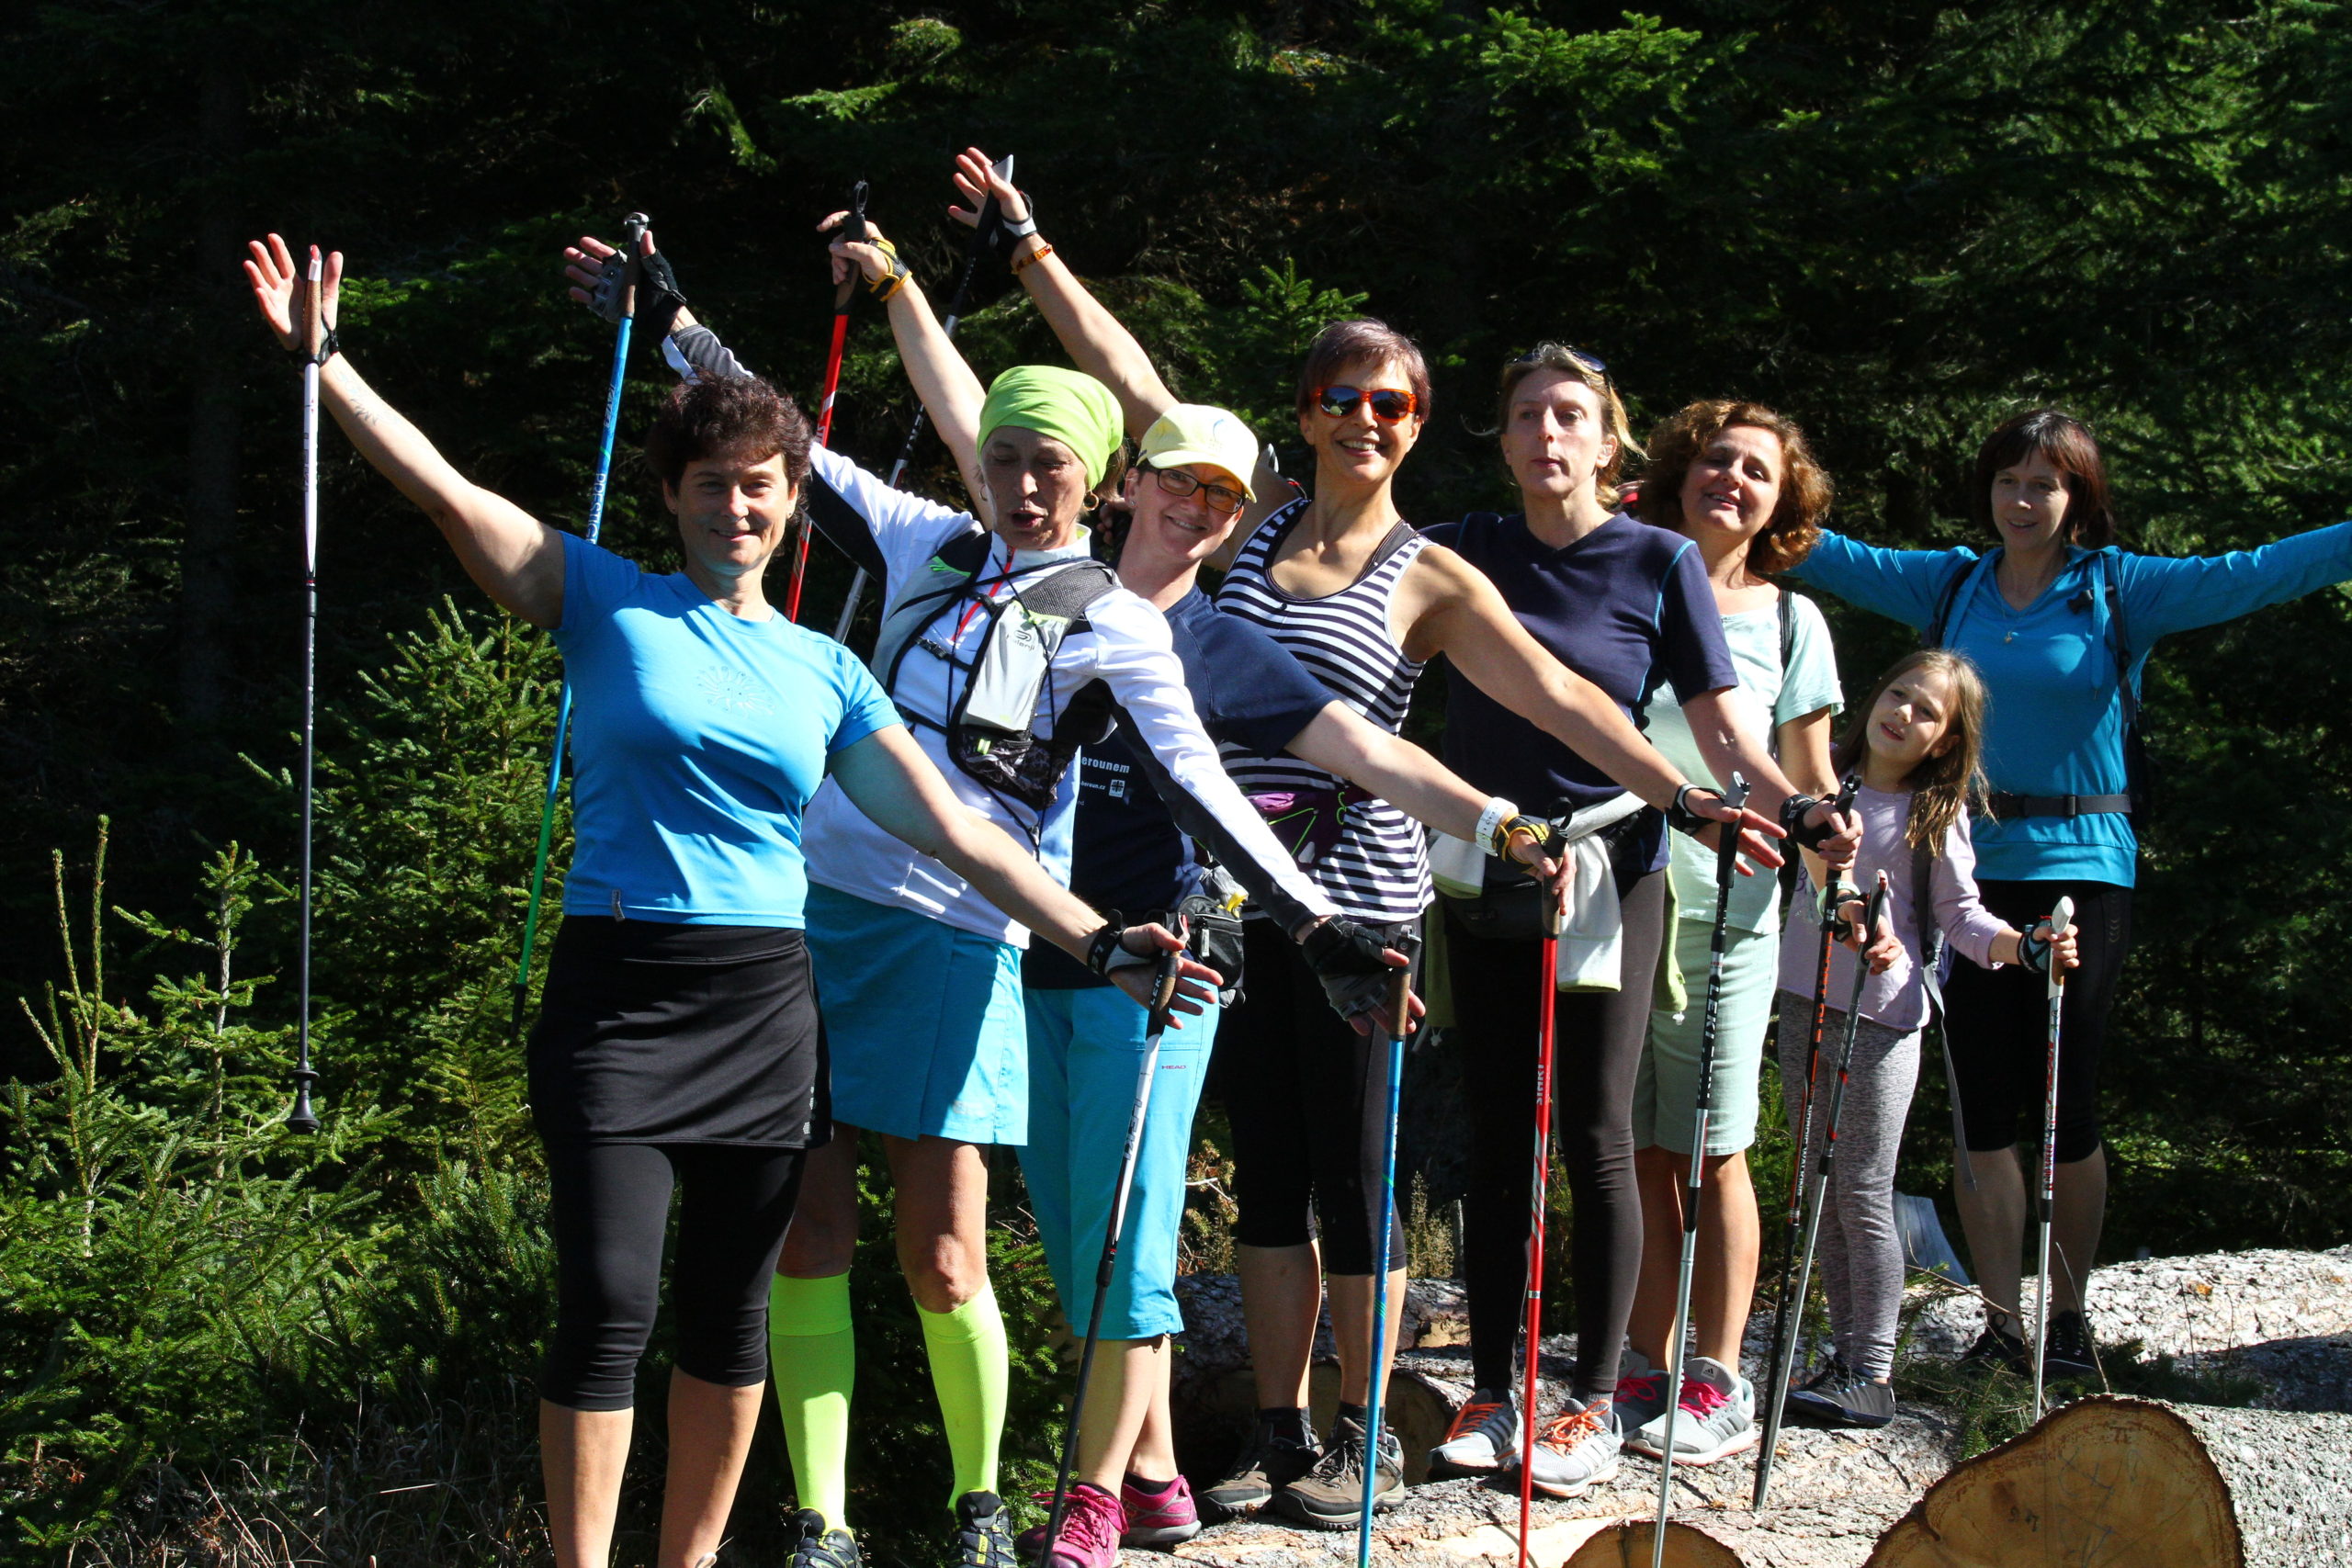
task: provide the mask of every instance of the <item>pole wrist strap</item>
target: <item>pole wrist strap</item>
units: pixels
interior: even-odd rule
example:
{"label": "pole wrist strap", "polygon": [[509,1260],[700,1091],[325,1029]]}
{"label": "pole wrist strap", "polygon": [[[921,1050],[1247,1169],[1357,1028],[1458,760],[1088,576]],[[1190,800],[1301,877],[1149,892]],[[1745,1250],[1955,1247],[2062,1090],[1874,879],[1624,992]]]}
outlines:
{"label": "pole wrist strap", "polygon": [[319,350],[314,355],[299,344],[286,350],[298,365],[314,365],[322,367],[340,352],[339,337],[335,328],[330,324],[323,332]]}

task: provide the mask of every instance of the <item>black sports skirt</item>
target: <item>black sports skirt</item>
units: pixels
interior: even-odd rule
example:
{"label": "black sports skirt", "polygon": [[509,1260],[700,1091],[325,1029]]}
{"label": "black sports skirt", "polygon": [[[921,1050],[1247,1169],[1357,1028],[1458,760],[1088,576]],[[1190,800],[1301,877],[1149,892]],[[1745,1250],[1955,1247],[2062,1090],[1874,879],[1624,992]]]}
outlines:
{"label": "black sports skirt", "polygon": [[548,1143],[704,1144],[806,1149],[827,1142],[831,1122],[826,1056],[804,935],[791,929],[686,924],[577,915],[565,917],[553,949],[539,1021],[528,1048],[528,1081],[535,1124]]}

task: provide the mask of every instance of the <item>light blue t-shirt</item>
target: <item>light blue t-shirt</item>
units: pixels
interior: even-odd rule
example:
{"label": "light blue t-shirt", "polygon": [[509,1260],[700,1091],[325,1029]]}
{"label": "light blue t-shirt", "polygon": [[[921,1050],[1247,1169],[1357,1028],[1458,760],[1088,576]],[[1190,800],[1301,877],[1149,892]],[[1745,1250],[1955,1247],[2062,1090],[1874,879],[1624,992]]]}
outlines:
{"label": "light blue t-shirt", "polygon": [[[2128,791],[2122,706],[2099,561],[2093,551],[2074,547],[2052,584],[2023,610],[2009,606],[1991,561],[1970,549],[1898,550],[1874,547],[1828,530],[1794,574],[1799,580],[1916,628],[1926,628],[1952,574],[1970,571],[1952,609],[1943,639],[1979,666],[1990,697],[1983,761],[1993,790],[2031,796],[2119,795]],[[2352,523],[2295,535],[2257,548],[2207,557],[2168,558],[2109,551],[2130,640],[2130,677],[2137,693],[2148,652],[2164,635],[2226,621],[2352,578]],[[2096,880],[2129,887],[2135,882],[2136,837],[2125,813],[2088,813],[2076,817],[1977,818],[1973,831],[1980,880]]]}
{"label": "light blue t-shirt", "polygon": [[[1739,676],[1739,688],[1755,715],[1774,731],[1784,722],[1843,705],[1834,649],[1821,609],[1805,595],[1790,594],[1791,646],[1785,672],[1781,661],[1779,604],[1721,617],[1724,637]],[[1679,918],[1713,922],[1716,901],[1717,852],[1684,834],[1671,834],[1673,888]],[[1660,688],[1649,707],[1647,735],[1653,745],[1690,780],[1705,781],[1714,777],[1670,688]],[[1762,932],[1778,929],[1778,878],[1761,868],[1755,875],[1735,877],[1728,919],[1734,929]]]}
{"label": "light blue t-shirt", "polygon": [[564,884],[563,911],[671,922],[803,928],[806,885],[800,820],[831,756],[899,718],[867,669],[839,643],[775,615],[756,622],[733,616],[681,574],[656,576],[577,536],[564,536],[564,615],[554,634],[575,699],[571,740],[575,768],[574,855]]}

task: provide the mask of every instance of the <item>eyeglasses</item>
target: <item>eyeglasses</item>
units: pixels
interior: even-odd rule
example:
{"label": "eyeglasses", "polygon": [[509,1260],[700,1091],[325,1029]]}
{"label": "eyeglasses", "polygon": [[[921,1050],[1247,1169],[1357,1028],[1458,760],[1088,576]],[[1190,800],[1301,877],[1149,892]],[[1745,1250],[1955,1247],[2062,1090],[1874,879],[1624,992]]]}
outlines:
{"label": "eyeglasses", "polygon": [[1314,405],[1326,414],[1341,419],[1351,417],[1360,406],[1368,402],[1375,418],[1385,423],[1397,423],[1414,413],[1418,406],[1417,397],[1412,391],[1399,389],[1376,389],[1369,390],[1343,385],[1332,385],[1320,389],[1315,394]]}
{"label": "eyeglasses", "polygon": [[1148,468],[1147,471],[1155,475],[1159,488],[1168,494],[1181,498],[1200,494],[1208,509],[1217,516],[1230,516],[1239,512],[1250,498],[1242,491],[1226,485],[1203,480],[1182,468]]}

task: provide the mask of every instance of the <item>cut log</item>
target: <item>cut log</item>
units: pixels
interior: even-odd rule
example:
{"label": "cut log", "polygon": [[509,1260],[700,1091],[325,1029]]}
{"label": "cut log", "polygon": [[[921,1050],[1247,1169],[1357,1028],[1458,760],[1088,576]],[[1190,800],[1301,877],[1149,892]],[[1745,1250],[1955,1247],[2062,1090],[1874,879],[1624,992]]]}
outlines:
{"label": "cut log", "polygon": [[[1650,1568],[1654,1561],[1655,1520],[1622,1520],[1602,1529],[1567,1558],[1562,1568]],[[1699,1530],[1671,1519],[1668,1524],[1662,1560],[1670,1568],[1744,1568],[1739,1554]]]}
{"label": "cut log", "polygon": [[2016,1439],[1957,1465],[1886,1532],[1867,1562],[1869,1568],[2283,1568],[2352,1561],[2352,1490],[2344,1478],[2341,1456],[2352,1450],[2352,1416],[2224,1409],[2098,1395],[2064,1406]]}

